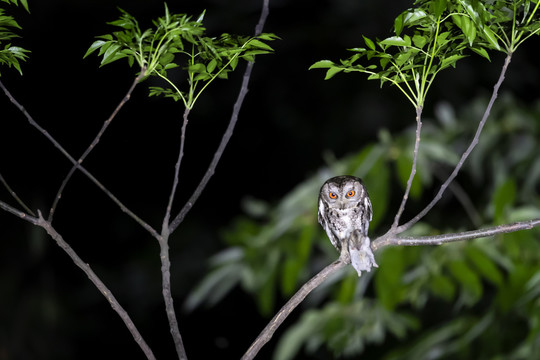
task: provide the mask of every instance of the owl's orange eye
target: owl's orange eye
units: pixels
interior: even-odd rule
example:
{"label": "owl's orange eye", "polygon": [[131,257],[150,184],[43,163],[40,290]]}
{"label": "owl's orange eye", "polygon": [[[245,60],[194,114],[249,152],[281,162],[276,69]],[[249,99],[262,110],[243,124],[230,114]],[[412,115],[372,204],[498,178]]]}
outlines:
{"label": "owl's orange eye", "polygon": [[353,190],[349,191],[346,195],[348,197],[353,197],[355,195],[355,191]]}
{"label": "owl's orange eye", "polygon": [[335,199],[337,198],[337,194],[333,192],[329,192],[329,196],[331,199]]}

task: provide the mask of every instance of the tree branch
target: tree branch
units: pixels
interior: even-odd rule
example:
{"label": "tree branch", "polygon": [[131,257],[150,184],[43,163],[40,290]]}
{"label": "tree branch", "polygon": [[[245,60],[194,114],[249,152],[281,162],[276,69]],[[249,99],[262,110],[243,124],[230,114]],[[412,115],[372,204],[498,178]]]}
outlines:
{"label": "tree branch", "polygon": [[38,225],[38,220],[36,217],[28,215],[28,214],[19,210],[0,200],[0,207],[1,209],[14,215],[35,225]]}
{"label": "tree branch", "polygon": [[[82,155],[78,160],[79,166],[100,141],[101,137],[117,114],[124,105],[131,97],[131,95],[137,85],[145,75],[145,67],[142,67],[138,76],[134,80],[127,92],[108,119],[104,123],[102,127],[92,142]],[[53,203],[49,212],[48,221],[52,223],[55,210],[62,195],[64,189],[67,184],[78,166],[74,165],[70,170],[63,181],[56,195]]]}
{"label": "tree branch", "polygon": [[172,337],[175,344],[176,351],[180,360],[187,360],[187,357],[179,329],[174,307],[172,294],[171,293],[170,270],[170,261],[169,254],[168,237],[159,239],[162,278],[162,292],[165,304],[165,307]]}
{"label": "tree branch", "polygon": [[[388,237],[386,234],[376,239],[372,242],[371,247],[374,252],[386,246],[406,246],[439,245],[451,242],[469,240],[484,237],[490,237],[498,234],[509,233],[529,229],[540,226],[540,219],[534,219],[532,220],[496,226],[478,230],[432,236],[416,237],[400,237],[396,236]],[[254,358],[262,347],[269,341],[276,330],[297,305],[301,303],[306,296],[314,289],[320,285],[332,274],[347,264],[338,260],[329,265],[311,279],[298,290],[293,296],[280,310],[263,330],[244,355],[241,360],[249,360]]]}
{"label": "tree branch", "polygon": [[17,195],[14,190],[11,189],[7,182],[1,174],[0,175],[0,182],[4,185],[7,190],[12,196],[27,213],[33,215],[31,216],[36,216],[33,212]]}
{"label": "tree branch", "polygon": [[309,293],[327,279],[329,276],[345,266],[347,264],[339,260],[337,260],[326,267],[313,277],[300,288],[279,311],[271,320],[242,357],[241,360],[250,360],[254,358],[260,350],[272,337],[274,333],[287,317],[304,299]]}
{"label": "tree branch", "polygon": [[158,240],[159,234],[154,229],[131,211],[100,182],[71,156],[51,135],[34,120],[26,110],[11,94],[0,80],[0,87],[9,99],[25,116],[30,124],[34,127],[46,137],[65,157],[85,175],[119,206],[121,210],[127,214],[145,229],[154,237]]}
{"label": "tree branch", "polygon": [[107,300],[123,321],[137,343],[148,359],[154,360],[155,358],[152,352],[127,313],[119,303],[111,292],[100,279],[92,270],[88,264],[83,261],[69,245],[65,242],[60,234],[52,227],[51,223],[47,221],[42,217],[41,212],[38,211],[39,216],[37,225],[43,228],[57,243],[68,255],[79,268],[81,268],[91,281],[98,289]]}
{"label": "tree branch", "polygon": [[[171,223],[169,227],[169,233],[174,232],[198,199],[202,192],[213,175],[223,153],[233,133],[238,117],[241,108],[245,97],[248,91],[248,86],[254,62],[249,62],[245,71],[240,91],[234,106],[230,121],[226,130],[210,164],[200,183],[199,184],[192,195]],[[264,0],[260,18],[255,30],[255,34],[256,36],[261,34],[267,17],[269,13],[269,0]]]}
{"label": "tree branch", "polygon": [[511,61],[512,54],[510,51],[506,58],[498,80],[493,89],[492,95],[487,107],[479,124],[472,142],[463,154],[455,168],[449,177],[443,184],[434,198],[422,211],[409,221],[403,225],[396,228],[396,235],[410,228],[426,215],[442,197],[443,194],[448,186],[453,180],[456,177],[464,163],[472,151],[479,141],[479,137],[488,118],[492,107],[498,95],[499,89],[505,78],[505,74]]}
{"label": "tree branch", "polygon": [[181,129],[181,133],[180,146],[179,153],[177,161],[175,165],[175,170],[172,188],[171,191],[162,226],[162,236],[168,237],[170,233],[169,226],[169,222],[172,206],[178,183],[179,171],[184,152],[185,135],[188,122],[188,116],[190,112],[190,108],[186,107],[183,116],[183,123]]}
{"label": "tree branch", "polygon": [[410,237],[393,237],[387,238],[383,236],[373,241],[371,246],[374,252],[386,246],[409,246],[432,245],[440,245],[445,243],[468,240],[485,237],[490,237],[499,234],[509,233],[533,228],[540,225],[540,219],[533,219],[526,221],[518,222],[481,229],[463,232],[438,235],[434,236]]}
{"label": "tree branch", "polygon": [[20,218],[44,229],[58,245],[88,277],[90,280],[108,301],[113,309],[120,317],[126,326],[136,342],[149,360],[155,360],[153,353],[127,313],[119,303],[111,292],[95,273],[92,270],[88,264],[84,262],[62,237],[53,227],[51,223],[44,219],[40,211],[38,209],[38,217],[34,217],[20,211],[1,201],[0,202],[0,208]]}
{"label": "tree branch", "polygon": [[417,105],[416,110],[416,120],[417,124],[416,131],[415,144],[413,154],[413,161],[412,165],[411,172],[408,179],[406,189],[402,201],[394,219],[394,221],[389,231],[392,232],[398,227],[400,218],[404,210],[410,191],[414,177],[416,173],[416,167],[417,163],[419,146],[421,137],[420,138],[422,125],[421,116],[423,107]]}

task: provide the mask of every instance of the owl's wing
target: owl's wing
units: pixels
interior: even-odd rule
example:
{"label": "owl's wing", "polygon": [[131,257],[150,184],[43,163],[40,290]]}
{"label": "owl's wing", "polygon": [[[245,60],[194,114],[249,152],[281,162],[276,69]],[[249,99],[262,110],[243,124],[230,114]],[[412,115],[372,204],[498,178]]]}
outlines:
{"label": "owl's wing", "polygon": [[325,231],[333,246],[339,251],[341,251],[341,244],[331,229],[329,222],[328,224],[326,206],[324,202],[321,198],[319,198],[318,219],[318,221],[321,225]]}
{"label": "owl's wing", "polygon": [[373,214],[372,205],[369,196],[365,196],[364,199],[364,207],[365,207],[368,220],[369,221],[373,220],[372,219]]}

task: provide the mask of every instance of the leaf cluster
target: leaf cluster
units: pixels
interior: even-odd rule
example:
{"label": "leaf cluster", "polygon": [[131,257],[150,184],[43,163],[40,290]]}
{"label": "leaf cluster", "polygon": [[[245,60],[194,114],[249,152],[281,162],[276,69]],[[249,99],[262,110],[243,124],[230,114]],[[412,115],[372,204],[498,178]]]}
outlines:
{"label": "leaf cluster", "polygon": [[[12,39],[19,37],[13,30],[16,29],[22,29],[13,17],[6,14],[4,10],[0,7],[0,65],[6,65],[11,68],[13,66],[22,76],[22,70],[20,66],[20,61],[25,61],[28,57],[27,53],[31,52],[30,51],[20,47],[11,44]],[[18,0],[3,0],[1,1],[10,4],[18,5]],[[21,0],[21,3],[26,10],[29,11],[28,5],[26,0]]]}
{"label": "leaf cluster", "polygon": [[[146,76],[159,76],[170,84],[170,88],[150,87],[150,96],[161,95],[183,101],[186,107],[191,108],[200,94],[210,82],[217,78],[227,79],[229,73],[235,69],[240,59],[253,61],[255,55],[268,53],[272,51],[271,47],[264,42],[276,39],[274,34],[262,34],[256,37],[235,36],[226,33],[216,37],[205,36],[205,29],[203,25],[204,12],[195,20],[185,14],[170,14],[165,4],[165,15],[153,21],[153,28],[141,30],[136,19],[125,11],[120,9],[122,14],[118,20],[108,23],[122,29],[113,33],[100,36],[90,47],[84,56],[85,57],[96,51],[102,57],[101,66],[108,64],[123,58],[127,59],[130,67],[136,62]],[[179,67],[187,73],[188,90],[182,92],[167,76],[167,71]]]}
{"label": "leaf cluster", "polygon": [[484,2],[475,0],[416,0],[414,8],[408,9],[397,17],[394,22],[393,35],[384,39],[372,40],[364,36],[365,47],[348,49],[355,54],[337,63],[330,60],[321,60],[312,65],[310,69],[327,69],[325,79],[329,79],[341,72],[360,72],[368,74],[370,80],[379,80],[382,86],[386,81],[397,87],[415,107],[422,107],[429,89],[438,73],[446,68],[455,67],[457,62],[468,55],[468,49],[489,60],[489,51],[493,50],[510,52],[515,50],[522,42],[539,31],[538,1],[525,0]]}

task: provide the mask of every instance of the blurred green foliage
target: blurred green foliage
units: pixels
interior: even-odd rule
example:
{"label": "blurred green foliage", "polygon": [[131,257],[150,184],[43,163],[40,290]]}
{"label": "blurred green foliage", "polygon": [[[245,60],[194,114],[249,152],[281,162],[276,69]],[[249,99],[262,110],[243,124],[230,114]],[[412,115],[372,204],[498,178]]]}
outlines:
{"label": "blurred green foliage", "polygon": [[[323,350],[335,356],[353,356],[369,349],[385,359],[411,359],[490,358],[527,359],[538,352],[540,333],[538,304],[540,264],[539,231],[535,229],[496,237],[434,247],[388,248],[377,254],[379,269],[358,279],[351,269],[341,272],[316,290],[303,306],[310,308],[285,332],[275,352],[275,359],[293,359],[303,347],[309,354]],[[380,130],[378,141],[343,159],[327,158],[327,166],[299,185],[274,206],[248,198],[245,203],[246,216],[239,218],[224,233],[228,248],[211,259],[212,270],[188,299],[186,307],[191,309],[204,303],[215,304],[235,286],[240,286],[255,298],[262,314],[268,316],[275,312],[276,296],[290,297],[295,290],[319,269],[336,259],[337,255],[317,223],[317,197],[321,184],[331,176],[349,174],[363,178],[372,200],[374,211],[371,234],[390,223],[395,205],[403,194],[394,190],[397,183],[404,190],[411,171],[415,142],[414,128],[395,134]],[[539,1],[475,1],[417,0],[415,6],[396,17],[393,36],[380,40],[363,39],[367,48],[353,48],[354,55],[338,64],[328,60],[319,61],[310,68],[327,68],[326,80],[341,72],[358,71],[369,74],[369,78],[391,83],[401,90],[420,112],[428,90],[439,71],[452,66],[466,55],[467,48],[489,60],[488,51],[495,50],[511,55],[524,41],[540,31]],[[538,195],[540,160],[537,155],[539,134],[540,103],[532,108],[525,107],[507,95],[496,103],[475,151],[441,202],[419,223],[409,230],[409,235],[432,235],[540,217],[540,199]],[[432,193],[449,174],[470,142],[487,106],[486,99],[477,99],[457,113],[448,103],[437,104],[435,120],[424,120],[417,162],[417,175],[412,183],[409,207],[419,207],[431,200]],[[368,65],[358,64],[358,60],[369,61]]]}
{"label": "blurred green foliage", "polygon": [[[540,231],[535,229],[495,237],[434,247],[389,247],[376,254],[380,268],[359,278],[350,268],[329,280],[308,297],[303,315],[283,336],[275,353],[275,359],[291,359],[304,347],[307,352],[316,352],[322,347],[334,355],[355,355],[368,347],[383,354],[385,359],[407,359],[492,358],[527,359],[539,347]],[[398,134],[391,135],[382,129],[378,141],[339,161],[327,155],[328,165],[300,184],[274,206],[260,200],[244,199],[245,216],[240,217],[223,232],[228,247],[210,260],[212,270],[192,293],[185,305],[189,308],[217,303],[234,287],[239,286],[255,298],[262,313],[269,317],[276,309],[276,297],[287,298],[316,272],[337,258],[337,254],[317,223],[317,197],[320,185],[329,177],[340,174],[350,174],[364,178],[375,212],[371,229],[372,239],[391,222],[395,204],[407,184],[400,167],[410,168],[411,149],[414,145],[414,128],[409,128]],[[477,148],[462,170],[455,185],[424,221],[412,228],[407,235],[432,235],[540,217],[539,172],[540,103],[528,108],[507,94],[496,103]],[[438,185],[450,172],[472,137],[488,101],[480,97],[456,112],[447,102],[436,105],[435,118],[425,120],[412,205],[427,203]],[[452,197],[462,185],[466,191],[457,197]],[[389,341],[393,347],[381,346]]]}

